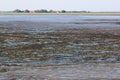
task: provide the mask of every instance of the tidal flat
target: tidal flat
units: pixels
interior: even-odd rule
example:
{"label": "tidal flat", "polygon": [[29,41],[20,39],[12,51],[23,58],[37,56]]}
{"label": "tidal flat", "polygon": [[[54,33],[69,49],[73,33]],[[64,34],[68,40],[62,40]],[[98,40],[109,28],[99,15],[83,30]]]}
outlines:
{"label": "tidal flat", "polygon": [[[48,14],[46,18],[40,16],[41,20],[36,19],[38,16],[34,16],[36,21],[32,21],[28,19],[23,20],[22,21],[21,16],[13,17],[15,18],[10,18],[11,16],[6,17],[9,18],[2,21],[0,19],[0,80],[119,80],[120,78],[120,44],[120,20],[118,17],[114,17],[114,15],[111,19],[108,15],[107,17],[102,16],[97,18],[97,16],[81,16],[82,20],[78,18],[80,18],[80,16],[73,16],[70,18],[65,19],[61,18],[61,17],[65,17],[67,16],[65,15],[62,16],[58,18],[58,14],[57,16],[50,16],[48,21]],[[55,17],[55,19],[51,20],[49,20],[53,18]],[[70,15],[66,17],[69,17],[72,15]]]}

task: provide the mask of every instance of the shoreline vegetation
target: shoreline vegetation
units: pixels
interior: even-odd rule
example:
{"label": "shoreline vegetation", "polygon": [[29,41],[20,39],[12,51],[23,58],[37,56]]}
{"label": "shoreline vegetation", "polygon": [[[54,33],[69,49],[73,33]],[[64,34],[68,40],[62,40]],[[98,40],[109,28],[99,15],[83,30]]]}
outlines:
{"label": "shoreline vegetation", "polygon": [[0,15],[5,15],[3,14],[8,15],[40,15],[44,14],[45,15],[50,15],[48,14],[53,15],[51,14],[56,15],[70,15],[68,14],[73,15],[120,15],[120,12],[97,12],[83,11],[64,11],[66,10],[56,11],[51,10],[49,11],[44,9],[38,10],[32,10],[34,11],[29,10],[25,9],[27,10],[21,10],[17,9],[13,11],[0,11]]}
{"label": "shoreline vegetation", "polygon": [[68,13],[70,12],[64,13],[23,13],[9,12],[0,12],[0,15],[120,15],[120,12],[95,12],[83,13],[85,12],[77,13]]}

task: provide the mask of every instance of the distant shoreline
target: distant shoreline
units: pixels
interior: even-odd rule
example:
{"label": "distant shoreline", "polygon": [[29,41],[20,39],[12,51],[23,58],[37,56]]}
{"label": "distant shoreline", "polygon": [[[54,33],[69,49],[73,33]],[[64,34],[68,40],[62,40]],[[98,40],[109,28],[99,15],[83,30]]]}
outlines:
{"label": "distant shoreline", "polygon": [[120,12],[91,12],[87,13],[86,11],[86,13],[82,12],[78,13],[68,13],[70,12],[62,13],[23,13],[9,12],[0,12],[0,15],[120,15]]}

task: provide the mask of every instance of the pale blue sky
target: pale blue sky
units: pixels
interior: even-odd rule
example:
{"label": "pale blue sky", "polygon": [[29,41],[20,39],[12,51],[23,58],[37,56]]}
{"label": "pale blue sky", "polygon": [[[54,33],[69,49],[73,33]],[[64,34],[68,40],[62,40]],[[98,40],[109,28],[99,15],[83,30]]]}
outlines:
{"label": "pale blue sky", "polygon": [[62,9],[67,10],[76,10],[81,11],[79,10],[95,11],[120,11],[120,0],[0,0],[0,11],[10,10],[19,9],[24,9],[22,10],[27,9],[33,10],[36,9],[44,9],[51,10],[49,9],[58,10],[64,10]]}

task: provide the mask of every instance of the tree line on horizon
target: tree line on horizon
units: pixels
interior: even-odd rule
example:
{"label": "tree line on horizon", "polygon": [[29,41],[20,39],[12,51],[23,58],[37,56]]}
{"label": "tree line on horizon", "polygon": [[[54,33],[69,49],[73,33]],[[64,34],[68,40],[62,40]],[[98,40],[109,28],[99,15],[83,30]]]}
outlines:
{"label": "tree line on horizon", "polygon": [[22,13],[63,13],[72,12],[76,13],[80,12],[84,12],[85,13],[90,11],[72,11],[60,10],[55,11],[57,10],[48,10],[44,9],[36,10],[30,10],[26,9],[26,10],[15,9],[15,10],[11,12]]}

